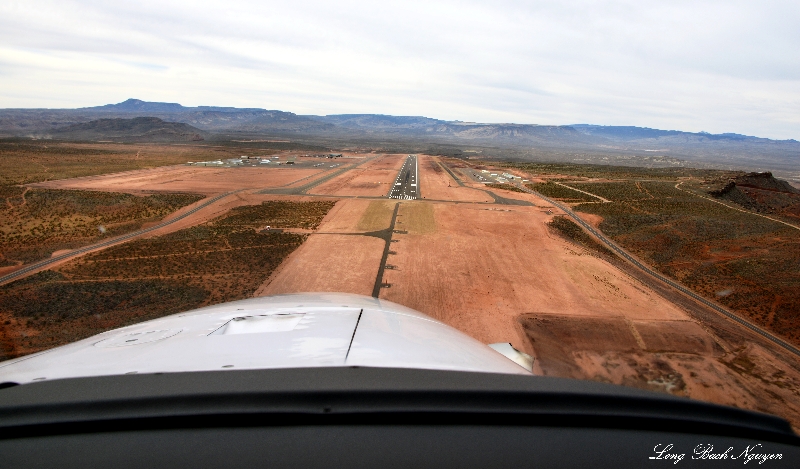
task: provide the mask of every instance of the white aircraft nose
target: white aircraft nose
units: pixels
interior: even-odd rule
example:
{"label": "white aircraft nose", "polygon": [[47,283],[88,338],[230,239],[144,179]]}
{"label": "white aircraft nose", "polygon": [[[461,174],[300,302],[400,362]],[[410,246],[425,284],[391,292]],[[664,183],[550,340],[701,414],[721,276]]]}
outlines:
{"label": "white aircraft nose", "polygon": [[35,355],[0,363],[0,382],[26,383],[38,380],[137,373],[156,373],[194,371],[343,366],[361,365],[527,374],[526,370],[497,352],[454,329],[413,310],[384,300],[348,294],[298,294],[257,298],[222,304],[121,328]]}

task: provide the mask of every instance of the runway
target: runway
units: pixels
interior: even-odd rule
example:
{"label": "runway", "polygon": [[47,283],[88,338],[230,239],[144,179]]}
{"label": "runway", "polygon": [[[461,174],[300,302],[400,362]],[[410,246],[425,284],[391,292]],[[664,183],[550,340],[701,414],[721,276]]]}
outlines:
{"label": "runway", "polygon": [[392,199],[415,200],[419,198],[418,171],[418,160],[417,155],[408,155],[408,156],[389,192],[388,197]]}

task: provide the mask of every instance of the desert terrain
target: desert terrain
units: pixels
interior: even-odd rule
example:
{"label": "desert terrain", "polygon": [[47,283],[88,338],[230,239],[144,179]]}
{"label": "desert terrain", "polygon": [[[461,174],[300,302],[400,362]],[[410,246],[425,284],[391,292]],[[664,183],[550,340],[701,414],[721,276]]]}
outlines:
{"label": "desert terrain", "polygon": [[[546,375],[598,380],[676,394],[781,415],[800,428],[800,363],[798,357],[654,282],[575,233],[559,219],[564,213],[516,182],[526,177],[534,189],[559,197],[645,261],[662,268],[677,261],[658,257],[658,237],[641,244],[650,225],[613,224],[615,213],[649,213],[650,218],[680,191],[672,179],[626,182],[596,177],[581,177],[579,191],[556,184],[577,176],[563,173],[545,175],[530,168],[500,168],[493,172],[513,171],[519,179],[489,187],[470,176],[471,163],[419,154],[420,200],[389,200],[386,195],[406,155],[376,153],[336,160],[311,158],[299,166],[209,168],[183,165],[174,160],[153,167],[28,182],[28,190],[99,192],[145,197],[154,194],[196,194],[206,198],[235,191],[204,216],[182,220],[176,226],[78,257],[0,287],[3,350],[6,357],[34,352],[109,328],[198,306],[246,297],[309,291],[335,291],[371,295],[417,309],[486,343],[507,342],[536,357],[535,372]],[[782,337],[793,338],[792,326],[782,325],[794,305],[787,299],[788,313],[776,306],[771,320],[785,329]],[[705,279],[711,298],[721,300],[730,296],[716,296],[716,276]],[[794,243],[793,231],[779,232],[780,243]],[[772,232],[761,227],[750,231],[753,236]],[[693,287],[691,275],[675,276]],[[64,313],[55,316],[47,312],[57,305]],[[674,221],[673,225],[686,230],[685,222]],[[623,200],[627,205],[608,211]]]}
{"label": "desert terrain", "polygon": [[134,171],[122,174],[118,173],[111,175],[94,176],[32,184],[31,187],[56,189],[93,190],[142,194],[156,192],[190,192],[210,195],[245,188],[276,188],[283,187],[323,172],[317,169],[255,168],[218,168],[182,165],[155,168],[148,170]]}
{"label": "desert terrain", "polygon": [[405,159],[405,155],[399,155],[395,154],[368,161],[361,165],[315,187],[310,193],[326,195],[361,196],[370,196],[377,197],[384,196],[389,192],[389,187]]}
{"label": "desert terrain", "polygon": [[[316,231],[255,294],[262,295],[315,290],[366,293],[374,280],[380,297],[412,307],[461,330],[486,343],[507,342],[537,357],[538,371],[546,375],[600,380],[656,390],[785,415],[797,425],[800,408],[791,402],[796,399],[800,383],[797,360],[732,325],[704,322],[684,305],[678,305],[597,251],[567,240],[550,226],[558,210],[529,194],[492,188],[492,194],[531,203],[518,206],[492,203],[489,195],[482,201],[432,201],[342,200],[326,217]],[[456,194],[473,183],[424,176],[436,173],[435,158],[420,157],[422,193]],[[381,273],[379,264],[382,245],[376,236],[381,230],[390,232],[389,255]],[[359,271],[359,275],[342,275],[342,269]],[[343,246],[359,246],[356,255]],[[477,186],[469,192],[488,194]],[[373,246],[370,256],[364,252],[367,245]]]}

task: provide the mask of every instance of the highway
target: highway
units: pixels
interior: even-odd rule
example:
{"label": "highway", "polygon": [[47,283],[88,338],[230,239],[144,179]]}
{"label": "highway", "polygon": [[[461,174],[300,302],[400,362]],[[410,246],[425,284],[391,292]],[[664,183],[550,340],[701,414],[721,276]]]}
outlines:
{"label": "highway", "polygon": [[174,218],[151,227],[139,230],[94,244],[73,250],[64,254],[37,262],[24,267],[7,275],[0,277],[0,285],[25,277],[52,264],[77,256],[96,249],[107,247],[120,243],[167,226],[183,219],[212,204],[223,198],[241,191],[239,190],[220,194],[204,202],[190,210]]}
{"label": "highway", "polygon": [[539,193],[528,188],[521,184],[516,184],[519,188],[546,201],[561,210],[568,216],[603,243],[610,249],[649,275],[677,290],[730,319],[776,344],[795,355],[800,356],[800,349],[778,337],[701,296],[684,286],[650,268],[635,258],[592,226],[579,217],[567,207]]}
{"label": "highway", "polygon": [[409,155],[401,168],[389,192],[388,197],[392,199],[397,199],[414,200],[419,198],[418,173],[418,160],[417,155]]}

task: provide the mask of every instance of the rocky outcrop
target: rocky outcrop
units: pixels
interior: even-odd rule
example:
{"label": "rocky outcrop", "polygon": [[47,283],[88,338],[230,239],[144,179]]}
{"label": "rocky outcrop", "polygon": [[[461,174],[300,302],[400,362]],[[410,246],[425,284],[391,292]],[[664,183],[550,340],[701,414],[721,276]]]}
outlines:
{"label": "rocky outcrop", "polygon": [[800,218],[800,190],[793,187],[785,181],[777,179],[769,172],[750,173],[737,176],[729,180],[720,188],[708,191],[713,197],[731,201],[743,207],[756,212],[782,215],[793,218]]}

